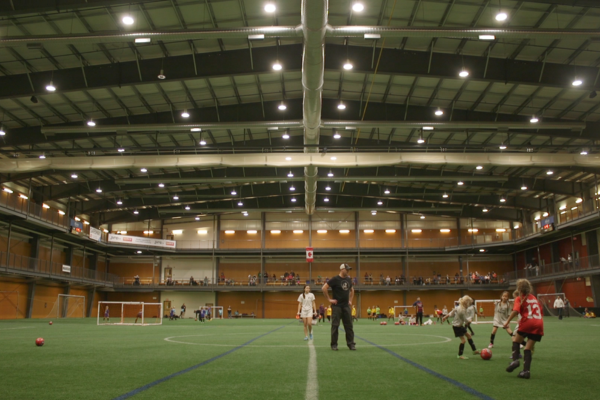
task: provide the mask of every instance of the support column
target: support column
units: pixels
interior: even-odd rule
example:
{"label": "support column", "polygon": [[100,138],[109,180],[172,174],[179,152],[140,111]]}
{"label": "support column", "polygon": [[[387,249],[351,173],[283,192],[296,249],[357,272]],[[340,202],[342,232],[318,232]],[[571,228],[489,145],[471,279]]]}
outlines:
{"label": "support column", "polygon": [[460,256],[458,257],[459,267],[459,273],[462,278],[463,275],[463,269],[462,256]]}
{"label": "support column", "polygon": [[258,281],[260,285],[263,285],[263,283],[266,287],[266,283],[264,280],[265,265],[266,261],[264,256],[261,255],[261,262],[260,277],[258,277]]}
{"label": "support column", "polygon": [[74,249],[72,245],[68,245],[65,249],[66,256],[65,257],[65,261],[66,265],[72,266],[73,262]]}
{"label": "support column", "polygon": [[28,292],[27,303],[26,314],[26,318],[30,319],[31,317],[32,319],[32,312],[34,301],[36,285],[36,281],[34,280],[29,283]]}
{"label": "support column", "polygon": [[360,252],[359,255],[355,258],[356,270],[356,275],[357,283],[361,282],[360,281],[361,274],[360,273],[361,268],[360,267]]}
{"label": "support column", "polygon": [[457,233],[458,235],[457,242],[459,246],[462,244],[461,233],[461,222],[460,217],[457,217],[456,219]]}
{"label": "support column", "polygon": [[10,255],[10,247],[12,231],[12,221],[9,222],[7,238],[6,258],[6,265],[7,269],[9,267]]}
{"label": "support column", "polygon": [[[265,249],[266,227],[266,214],[265,212],[261,212],[261,249]],[[261,280],[258,281],[262,281],[262,277],[261,276]]]}
{"label": "support column", "polygon": [[89,291],[88,289],[88,296],[87,313],[86,315],[88,318],[92,316],[94,300],[96,291],[96,287],[92,287]]}
{"label": "support column", "polygon": [[404,220],[404,214],[400,214],[399,216],[400,222],[400,232],[401,246],[399,247],[403,248],[406,247],[405,235],[408,234],[405,232],[406,226]]}
{"label": "support column", "polygon": [[309,243],[309,247],[312,247],[312,215],[309,215],[308,218],[308,225]]}
{"label": "support column", "polygon": [[213,247],[216,249],[219,249],[220,247],[220,231],[221,226],[220,215],[216,215],[215,220],[216,224],[215,225],[215,235],[214,233],[215,242]]}
{"label": "support column", "polygon": [[220,278],[219,273],[219,269],[220,259],[219,257],[215,257],[214,260],[215,278],[215,283],[219,284],[218,283]]}
{"label": "support column", "polygon": [[29,241],[30,245],[30,263],[29,268],[32,270],[36,270],[40,267],[38,263],[40,243],[40,238],[38,235],[34,234]]}

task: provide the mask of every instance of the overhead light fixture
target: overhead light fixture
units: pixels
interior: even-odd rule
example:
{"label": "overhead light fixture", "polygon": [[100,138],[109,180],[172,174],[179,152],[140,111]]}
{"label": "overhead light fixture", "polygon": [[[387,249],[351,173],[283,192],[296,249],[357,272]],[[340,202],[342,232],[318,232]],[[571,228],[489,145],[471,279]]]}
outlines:
{"label": "overhead light fixture", "polygon": [[43,154],[39,155],[39,159],[45,159],[46,158],[45,154],[41,153]]}
{"label": "overhead light fixture", "polygon": [[327,232],[327,230],[317,230],[317,233],[322,234],[326,234]]}
{"label": "overhead light fixture", "polygon": [[568,207],[565,205],[563,205],[559,207],[559,210],[564,210]]}
{"label": "overhead light fixture", "polygon": [[21,199],[28,200],[28,196],[27,196],[23,194],[19,194],[19,196]]}
{"label": "overhead light fixture", "polygon": [[282,136],[282,138],[286,140],[290,138],[290,137],[288,133],[284,133]]}
{"label": "overhead light fixture", "polygon": [[497,227],[496,232],[501,233],[506,232],[506,229],[504,228],[498,228]]}
{"label": "overhead light fixture", "polygon": [[340,139],[341,137],[341,136],[337,131],[335,134],[334,132],[333,138],[336,139]]}
{"label": "overhead light fixture", "polygon": [[50,206],[44,203],[43,203],[42,207],[45,209],[49,209],[50,207]]}
{"label": "overhead light fixture", "polygon": [[294,175],[292,171],[290,169],[290,172],[286,175],[291,178],[295,176]]}
{"label": "overhead light fixture", "polygon": [[460,71],[459,74],[460,77],[465,78],[469,76],[469,72],[468,71],[463,69],[463,70]]}
{"label": "overhead light fixture", "polygon": [[377,214],[377,211],[374,210],[370,213],[374,216]]}
{"label": "overhead light fixture", "polygon": [[542,215],[544,217],[546,217],[550,214],[548,212],[544,212]]}
{"label": "overhead light fixture", "polygon": [[78,177],[78,175],[74,173],[72,174],[71,175],[72,180],[73,179],[77,179]]}
{"label": "overhead light fixture", "polygon": [[501,196],[500,201],[502,203],[506,202],[506,200],[503,196],[502,198]]}
{"label": "overhead light fixture", "polygon": [[357,2],[352,5],[352,10],[355,12],[362,12],[364,10],[364,6],[361,2]]}
{"label": "overhead light fixture", "polygon": [[235,189],[234,188],[231,192],[231,195],[235,196],[236,194],[237,196],[237,193]]}
{"label": "overhead light fixture", "polygon": [[196,216],[195,219],[196,221],[200,221],[200,217],[198,216]]}
{"label": "overhead light fixture", "polygon": [[64,211],[60,210],[58,212],[60,216],[61,214],[63,217],[66,213]]}
{"label": "overhead light fixture", "polygon": [[118,148],[117,151],[120,152],[125,152],[125,149],[123,148]]}
{"label": "overhead light fixture", "polygon": [[243,202],[241,201],[240,201],[236,204],[239,206],[243,206]]}
{"label": "overhead light fixture", "polygon": [[464,184],[464,182],[460,181],[458,181],[457,184],[459,186],[463,186]]}
{"label": "overhead light fixture", "polygon": [[324,202],[329,202],[329,201],[328,197],[325,197],[324,200]]}
{"label": "overhead light fixture", "polygon": [[178,235],[183,233],[183,230],[179,229],[181,230],[174,230],[171,232],[175,235]]}
{"label": "overhead light fixture", "polygon": [[87,124],[89,127],[93,127],[97,125],[96,124],[93,120],[89,120],[88,122],[87,120]]}
{"label": "overhead light fixture", "polygon": [[165,187],[164,183],[159,183],[158,186],[160,188],[164,188]]}
{"label": "overhead light fixture", "polygon": [[521,190],[527,190],[528,188],[524,183],[521,187]]}
{"label": "overhead light fixture", "polygon": [[330,191],[331,189],[331,188],[328,184],[325,189],[326,191]]}
{"label": "overhead light fixture", "polygon": [[190,116],[190,115],[187,110],[185,110],[181,113],[181,117],[185,118],[189,118]]}
{"label": "overhead light fixture", "polygon": [[587,149],[582,149],[582,152],[581,150],[580,155],[588,155],[588,153]]}
{"label": "overhead light fixture", "polygon": [[199,145],[200,144],[202,146],[206,145],[206,141],[204,139],[200,139]]}
{"label": "overhead light fixture", "polygon": [[303,230],[293,230],[293,233],[296,234],[302,234],[303,232]]}
{"label": "overhead light fixture", "polygon": [[278,71],[282,70],[282,63],[281,65],[278,61],[276,62],[272,65],[273,70]]}
{"label": "overhead light fixture", "polygon": [[30,99],[31,102],[35,104],[39,103],[38,102],[38,100],[36,96],[34,95],[32,95]]}
{"label": "overhead light fixture", "polygon": [[500,144],[499,148],[500,150],[504,150],[508,147],[506,145],[502,144]]}
{"label": "overhead light fixture", "polygon": [[425,219],[426,218],[423,214],[422,216],[421,214],[420,219]]}
{"label": "overhead light fixture", "polygon": [[448,198],[450,196],[446,193],[445,193],[441,196],[444,198]]}
{"label": "overhead light fixture", "polygon": [[385,189],[384,194],[390,194],[390,190],[389,189]]}
{"label": "overhead light fixture", "polygon": [[102,193],[102,189],[101,188],[97,188],[96,191],[98,193]]}
{"label": "overhead light fixture", "polygon": [[122,19],[122,23],[126,25],[132,25],[134,22],[134,18],[129,15],[124,15]]}
{"label": "overhead light fixture", "polygon": [[337,107],[340,110],[344,110],[346,109],[346,105],[341,102],[340,102]]}
{"label": "overhead light fixture", "polygon": [[425,141],[422,136],[420,136],[417,141],[418,142],[416,143],[423,144]]}
{"label": "overhead light fixture", "polygon": [[582,198],[578,198],[576,201],[577,205],[578,204],[583,202],[583,199]]}
{"label": "overhead light fixture", "polygon": [[203,235],[207,234],[207,230],[198,230],[197,233]]}
{"label": "overhead light fixture", "polygon": [[366,229],[362,232],[367,233],[374,233],[374,230],[372,229]]}
{"label": "overhead light fixture", "polygon": [[193,132],[201,132],[202,129],[197,127],[193,128],[191,128],[190,131]]}
{"label": "overhead light fixture", "polygon": [[500,11],[496,14],[495,18],[496,20],[501,22],[506,20],[508,17],[507,13],[502,11]]}
{"label": "overhead light fixture", "polygon": [[576,206],[574,206],[570,208],[572,209],[570,210],[575,210],[579,207]]}
{"label": "overhead light fixture", "polygon": [[250,234],[256,234],[257,232],[257,230],[247,230],[247,233]]}
{"label": "overhead light fixture", "polygon": [[394,229],[386,229],[385,232],[388,233],[396,233],[396,230]]}
{"label": "overhead light fixture", "polygon": [[290,157],[286,157],[285,159],[286,161],[290,161],[293,159]]}
{"label": "overhead light fixture", "polygon": [[174,200],[179,200],[179,199],[178,195],[175,195],[171,198]]}
{"label": "overhead light fixture", "polygon": [[294,185],[290,186],[289,190],[291,191],[295,191],[295,187],[293,186]]}
{"label": "overhead light fixture", "polygon": [[435,129],[434,128],[433,126],[424,126],[423,125],[422,130],[426,131],[430,131]]}
{"label": "overhead light fixture", "polygon": [[138,210],[134,210],[133,213],[133,214],[138,215],[139,213],[139,211]]}
{"label": "overhead light fixture", "polygon": [[487,208],[483,208],[482,212],[487,213],[489,210]]}
{"label": "overhead light fixture", "polygon": [[468,232],[473,233],[477,233],[478,231],[478,229],[476,228],[472,228],[468,229]]}
{"label": "overhead light fixture", "polygon": [[383,206],[383,202],[381,200],[377,202],[377,205],[381,206],[382,204]]}
{"label": "overhead light fixture", "polygon": [[487,250],[483,249],[479,249],[479,252],[484,252]]}
{"label": "overhead light fixture", "polygon": [[287,106],[283,103],[281,103],[278,107],[279,110],[283,111],[287,109]]}
{"label": "overhead light fixture", "polygon": [[440,232],[443,233],[449,233],[452,231],[449,229],[440,229]]}
{"label": "overhead light fixture", "polygon": [[235,230],[227,230],[226,229],[225,234],[235,234]]}
{"label": "overhead light fixture", "polygon": [[479,165],[477,166],[476,167],[477,170],[482,170],[483,168],[483,166]]}
{"label": "overhead light fixture", "polygon": [[266,3],[264,7],[264,11],[270,13],[274,13],[276,10],[276,5],[272,3]]}
{"label": "overhead light fixture", "polygon": [[422,233],[422,229],[411,229],[411,232],[414,233]]}
{"label": "overhead light fixture", "polygon": [[154,231],[152,230],[146,230],[142,232],[145,234],[154,234]]}
{"label": "overhead light fixture", "polygon": [[496,39],[495,35],[490,35],[482,34],[484,35],[479,35],[479,39],[482,40],[494,40]]}
{"label": "overhead light fixture", "polygon": [[351,231],[347,230],[339,230],[339,233],[342,234],[347,234]]}
{"label": "overhead light fixture", "polygon": [[185,206],[185,210],[190,210],[191,208],[189,205],[187,206]]}
{"label": "overhead light fixture", "polygon": [[545,173],[548,175],[553,175],[553,171],[551,170],[549,170]]}
{"label": "overhead light fixture", "polygon": [[54,86],[52,81],[46,86],[46,90],[50,92],[52,92],[56,91],[56,87]]}
{"label": "overhead light fixture", "polygon": [[136,38],[134,39],[134,43],[138,44],[151,43],[151,38],[141,37],[140,38]]}
{"label": "overhead light fixture", "polygon": [[122,205],[123,204],[122,200],[118,199],[120,200],[117,200],[116,204],[118,205]]}
{"label": "overhead light fixture", "polygon": [[165,70],[161,69],[157,77],[158,77],[158,79],[162,80],[166,79],[166,74],[165,76],[164,71]]}
{"label": "overhead light fixture", "polygon": [[444,111],[439,108],[435,111],[435,115],[438,116],[442,116],[444,113]]}
{"label": "overhead light fixture", "polygon": [[337,157],[333,156],[329,158],[331,159],[330,160],[334,161],[337,160]]}
{"label": "overhead light fixture", "polygon": [[333,177],[334,175],[332,171],[330,170],[327,176],[329,177]]}
{"label": "overhead light fixture", "polygon": [[0,126],[0,136],[5,136],[6,134],[6,133],[3,126]]}
{"label": "overhead light fixture", "polygon": [[531,123],[535,123],[539,122],[539,120],[535,115],[531,117],[530,121]]}
{"label": "overhead light fixture", "polygon": [[583,83],[584,82],[580,79],[576,78],[572,83],[572,85],[578,87],[576,86],[581,86]]}
{"label": "overhead light fixture", "polygon": [[117,234],[119,234],[125,235],[129,232],[125,231],[117,231]]}
{"label": "overhead light fixture", "polygon": [[107,229],[103,229],[104,234],[105,233],[109,233],[109,231]]}
{"label": "overhead light fixture", "polygon": [[348,61],[343,65],[343,69],[346,70],[352,70],[353,68],[353,64]]}
{"label": "overhead light fixture", "polygon": [[294,197],[292,197],[291,200],[291,202],[296,202],[296,198]]}

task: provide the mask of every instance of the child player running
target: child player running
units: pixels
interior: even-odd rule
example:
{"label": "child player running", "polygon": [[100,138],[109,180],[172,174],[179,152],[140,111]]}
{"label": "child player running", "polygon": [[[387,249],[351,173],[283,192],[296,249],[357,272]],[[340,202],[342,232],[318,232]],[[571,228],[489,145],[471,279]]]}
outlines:
{"label": "child player running", "polygon": [[520,357],[520,345],[526,337],[529,339],[525,345],[524,356],[524,369],[518,375],[519,378],[530,379],[530,369],[532,358],[532,354],[535,343],[541,341],[543,334],[543,323],[541,307],[536,297],[532,293],[532,287],[529,281],[525,279],[518,279],[517,286],[520,296],[516,298],[513,310],[504,325],[505,330],[508,327],[510,322],[515,316],[520,315],[519,326],[516,334],[513,338],[512,355],[513,360],[505,370],[510,373],[520,366],[519,355]]}
{"label": "child player running", "polygon": [[468,310],[473,301],[470,296],[463,296],[459,301],[459,306],[455,308],[447,315],[443,318],[442,323],[450,317],[454,317],[452,324],[455,336],[461,339],[461,343],[459,346],[459,352],[457,358],[460,359],[467,359],[469,358],[463,355],[465,344],[465,335],[472,349],[474,355],[481,353],[476,348],[471,336],[467,331],[466,327],[470,324],[472,317]]}
{"label": "child player running", "polygon": [[493,323],[493,328],[488,348],[494,348],[494,341],[498,328],[503,328],[512,337],[512,332],[510,327],[504,328],[504,325],[510,313],[509,296],[509,292],[505,290],[502,294],[500,301],[495,301],[495,307]]}
{"label": "child player running", "polygon": [[303,321],[304,325],[304,331],[305,335],[304,340],[313,340],[312,327],[312,323],[313,315],[317,315],[317,310],[316,306],[315,297],[310,291],[310,285],[305,285],[303,293],[299,295],[298,302],[298,314]]}

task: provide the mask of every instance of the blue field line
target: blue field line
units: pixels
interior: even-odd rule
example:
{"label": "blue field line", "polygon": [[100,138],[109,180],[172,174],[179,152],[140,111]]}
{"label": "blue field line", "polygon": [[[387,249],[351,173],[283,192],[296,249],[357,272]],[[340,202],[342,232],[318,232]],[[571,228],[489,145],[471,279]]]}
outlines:
{"label": "blue field line", "polygon": [[494,400],[493,398],[478,391],[464,384],[421,365],[406,358],[386,348],[361,337],[354,336],[380,349],[385,351],[391,355],[407,363],[412,366],[417,368],[427,373],[445,381],[474,396],[481,399],[486,400]]}
{"label": "blue field line", "polygon": [[230,350],[198,364],[167,376],[138,388],[131,391],[118,397],[117,397],[112,400],[118,400],[127,399],[140,393],[159,384],[167,381],[171,379],[189,372],[208,364],[232,353],[240,349],[265,336],[282,329],[285,325],[268,332],[267,332],[256,337],[243,344],[236,347]]}

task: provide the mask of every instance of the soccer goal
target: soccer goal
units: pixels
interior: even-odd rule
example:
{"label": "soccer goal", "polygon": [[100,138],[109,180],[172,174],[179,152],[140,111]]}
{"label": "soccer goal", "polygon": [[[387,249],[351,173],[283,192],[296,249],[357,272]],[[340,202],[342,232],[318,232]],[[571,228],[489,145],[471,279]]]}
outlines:
{"label": "soccer goal", "polygon": [[155,325],[162,325],[162,303],[125,302],[115,302],[105,301],[103,302],[98,302],[98,310],[97,325],[140,325],[144,326]]}
{"label": "soccer goal", "polygon": [[0,319],[10,319],[14,318],[17,319],[19,314],[19,291],[0,291]]}
{"label": "soccer goal", "polygon": [[56,312],[56,318],[85,318],[85,312],[86,296],[59,294],[57,301],[55,304],[57,309]]}
{"label": "soccer goal", "polygon": [[411,314],[412,309],[415,307],[411,305],[406,305],[404,306],[394,306],[394,321],[402,321],[409,322],[404,320],[406,319],[404,318],[408,318]]}
{"label": "soccer goal", "polygon": [[[541,304],[544,311],[544,316],[551,316],[558,317],[558,309],[555,308],[554,305],[556,298],[559,297],[563,300],[563,303],[566,303],[566,297],[564,293],[550,293],[546,294],[537,294],[538,302]],[[576,310],[569,304],[569,306],[563,308],[563,317],[568,316],[580,317],[583,315]]]}
{"label": "soccer goal", "polygon": [[221,306],[215,306],[211,307],[211,319],[223,319],[223,307]]}
{"label": "soccer goal", "polygon": [[[482,300],[475,300],[475,307],[476,311],[475,316],[474,323],[479,324],[489,324],[493,323],[496,305],[501,300],[497,299],[486,299]],[[514,301],[510,298],[508,313],[510,314],[514,305]],[[480,311],[483,309],[483,312]]]}

